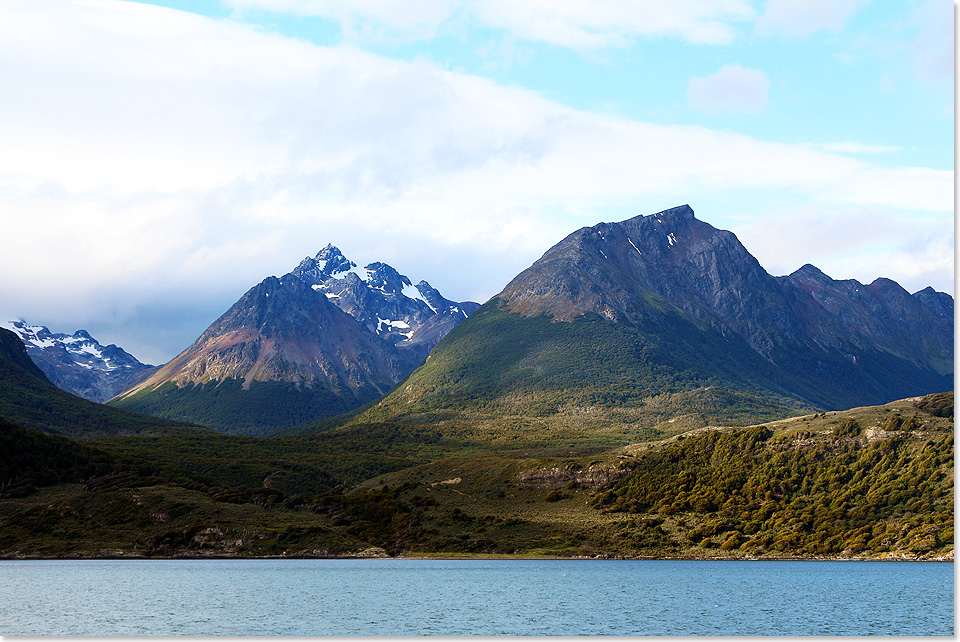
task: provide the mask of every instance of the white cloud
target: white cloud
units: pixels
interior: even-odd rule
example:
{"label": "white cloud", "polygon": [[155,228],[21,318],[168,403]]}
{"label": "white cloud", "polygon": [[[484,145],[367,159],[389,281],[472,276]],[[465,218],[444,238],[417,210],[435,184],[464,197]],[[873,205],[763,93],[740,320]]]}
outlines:
{"label": "white cloud", "polygon": [[763,13],[754,25],[758,33],[774,35],[780,34],[801,37],[808,36],[820,30],[839,31],[843,28],[858,7],[867,4],[868,0],[766,0]]}
{"label": "white cloud", "polygon": [[456,0],[419,0],[412,2],[401,0],[223,0],[223,3],[239,11],[259,9],[302,16],[322,17],[339,23],[347,41],[362,40],[366,41],[389,40],[417,40],[430,38],[435,35],[440,26],[452,19],[460,3]]}
{"label": "white cloud", "polygon": [[913,45],[915,60],[914,72],[917,78],[929,85],[948,85],[952,88],[954,80],[955,46],[954,42],[955,10],[954,3],[943,0],[929,0],[916,6],[910,20],[911,25],[918,29],[919,33]]}
{"label": "white cloud", "polygon": [[570,231],[583,226],[688,202],[709,222],[713,213],[698,208],[699,199],[752,200],[754,190],[822,208],[867,206],[951,217],[954,173],[920,168],[882,168],[841,155],[693,126],[655,124],[574,110],[530,92],[445,70],[427,62],[395,62],[348,46],[322,47],[270,34],[229,21],[217,21],[158,7],[107,1],[88,2],[8,0],[0,6],[0,66],[5,72],[0,100],[0,217],[8,243],[0,257],[0,289],[5,313],[42,323],[69,315],[77,326],[108,317],[119,323],[143,320],[144,309],[202,307],[209,323],[250,286],[267,275],[287,272],[303,257],[332,241],[359,263],[388,258],[403,273],[428,280],[449,298],[486,298]]}
{"label": "white cloud", "polygon": [[752,20],[757,14],[746,0],[646,0],[642,4],[632,0],[526,0],[519,2],[508,0],[435,0],[411,3],[398,0],[226,0],[228,5],[240,10],[255,8],[301,15],[317,16],[336,21],[341,25],[348,40],[417,40],[432,36],[442,29],[455,30],[468,23],[505,31],[514,38],[583,50],[626,46],[636,37],[657,36],[676,37],[693,43],[726,44],[733,40],[734,25]]}
{"label": "white cloud", "polygon": [[921,214],[908,216],[886,209],[862,206],[838,208],[804,205],[795,207],[776,208],[731,228],[741,241],[770,273],[778,275],[791,273],[806,263],[812,263],[835,279],[854,278],[867,284],[880,277],[893,278],[909,291],[914,292],[930,285],[942,291],[953,292],[952,282],[954,237],[952,228],[944,225],[941,217]]}
{"label": "white cloud", "polygon": [[879,154],[900,152],[904,150],[901,146],[868,144],[852,141],[844,141],[832,143],[808,143],[807,146],[811,148],[833,153],[850,154]]}
{"label": "white cloud", "polygon": [[766,107],[770,81],[763,71],[744,68],[738,64],[730,64],[722,67],[712,75],[705,77],[693,77],[688,82],[687,100],[691,109],[710,113],[720,111],[754,113],[762,112]]}

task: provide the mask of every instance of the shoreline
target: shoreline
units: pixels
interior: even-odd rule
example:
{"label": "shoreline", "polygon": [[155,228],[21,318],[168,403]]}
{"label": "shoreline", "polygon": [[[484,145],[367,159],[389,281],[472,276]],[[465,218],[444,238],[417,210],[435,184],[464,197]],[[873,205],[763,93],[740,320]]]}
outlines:
{"label": "shoreline", "polygon": [[508,560],[526,561],[547,560],[590,561],[704,561],[727,562],[828,562],[886,562],[890,563],[909,562],[954,563],[954,555],[925,558],[913,558],[902,556],[876,557],[819,557],[787,556],[767,557],[671,556],[667,557],[647,556],[622,556],[602,555],[590,557],[585,556],[529,555],[501,554],[469,554],[415,553],[392,556],[385,554],[372,554],[318,555],[304,554],[261,556],[211,554],[155,556],[117,551],[111,554],[88,554],[82,553],[52,556],[7,554],[0,557],[0,563],[11,561],[80,561],[151,560],[165,561],[176,560],[400,560],[421,561],[426,560],[455,561]]}

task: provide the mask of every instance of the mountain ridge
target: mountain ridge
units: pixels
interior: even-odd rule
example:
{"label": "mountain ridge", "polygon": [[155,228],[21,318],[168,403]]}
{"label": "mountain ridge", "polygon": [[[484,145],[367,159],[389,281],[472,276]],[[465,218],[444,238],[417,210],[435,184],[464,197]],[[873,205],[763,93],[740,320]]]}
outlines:
{"label": "mountain ridge", "polygon": [[2,326],[18,335],[31,358],[54,385],[68,392],[95,402],[104,402],[150,376],[158,367],[142,363],[133,356],[114,344],[102,345],[85,330],[78,330],[71,335],[51,332],[46,326],[29,324],[22,320],[8,322]]}

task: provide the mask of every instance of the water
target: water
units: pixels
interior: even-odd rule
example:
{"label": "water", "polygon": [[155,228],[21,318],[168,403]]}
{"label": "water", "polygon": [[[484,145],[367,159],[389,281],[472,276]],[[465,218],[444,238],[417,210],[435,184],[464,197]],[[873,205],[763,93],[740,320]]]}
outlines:
{"label": "water", "polygon": [[190,635],[630,635],[953,635],[953,563],[498,560],[384,560],[97,560],[0,562],[0,635]]}

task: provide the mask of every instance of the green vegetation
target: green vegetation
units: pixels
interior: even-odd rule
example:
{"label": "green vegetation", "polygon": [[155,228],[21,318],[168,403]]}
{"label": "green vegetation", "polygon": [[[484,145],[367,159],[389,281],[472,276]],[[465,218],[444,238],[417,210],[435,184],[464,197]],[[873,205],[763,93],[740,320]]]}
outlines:
{"label": "green vegetation", "polygon": [[879,406],[805,416],[746,428],[702,429],[653,444],[639,444],[585,457],[562,451],[495,453],[458,457],[398,471],[360,484],[356,497],[381,505],[378,529],[381,547],[410,554],[493,554],[510,553],[589,556],[602,555],[666,557],[848,557],[930,559],[953,556],[953,420],[944,410],[952,406],[953,392]]}
{"label": "green vegetation", "polygon": [[952,556],[953,478],[951,393],[873,407],[810,415],[744,428],[699,428],[666,439],[604,450],[588,445],[530,443],[511,450],[492,450],[490,442],[458,441],[436,426],[411,424],[359,424],[311,435],[263,438],[202,434],[103,437],[77,442],[0,421],[0,556],[155,556],[502,555],[694,557],[885,557],[930,559]]}
{"label": "green vegetation", "polygon": [[798,430],[776,433],[767,425],[732,431],[714,431],[679,441],[674,446],[643,455],[636,473],[593,498],[593,505],[606,511],[637,513],[653,518],[679,515],[687,527],[685,538],[700,547],[755,554],[763,553],[837,555],[886,553],[894,550],[919,555],[953,548],[953,430],[921,410],[926,407],[937,412],[952,404],[952,393],[929,397],[908,418],[894,412],[875,420],[868,436],[865,421],[850,417],[836,420],[829,431]]}
{"label": "green vegetation", "polygon": [[306,555],[317,556],[358,553],[370,545],[331,525],[331,520],[310,510],[298,501],[270,502],[261,494],[246,502],[218,501],[202,490],[167,485],[103,488],[66,484],[43,489],[29,497],[2,500],[3,510],[0,514],[0,551],[9,556],[37,556],[41,557],[138,555],[142,556],[213,555],[259,556],[282,555]]}
{"label": "green vegetation", "polygon": [[[650,397],[710,387],[733,381],[746,390],[751,384],[750,367],[761,367],[757,357],[733,366],[730,353],[748,349],[737,341],[719,342],[714,334],[705,332],[679,317],[665,318],[646,328],[613,323],[591,313],[570,322],[554,322],[545,316],[528,318],[503,310],[494,298],[471,316],[472,322],[455,328],[404,386],[404,401],[416,397],[407,413],[455,408],[467,411],[516,412],[515,401],[521,401],[521,409],[533,415],[555,414],[569,404],[586,405],[606,410],[645,406]],[[718,418],[741,411],[736,407],[721,403],[706,409]],[[769,412],[775,408],[758,397],[752,411]],[[540,403],[533,405],[510,395],[540,396]],[[429,388],[415,395],[411,388]]]}
{"label": "green vegetation", "polygon": [[339,433],[301,436],[261,438],[213,434],[201,435],[153,436],[95,439],[90,442],[102,450],[125,460],[147,460],[168,466],[175,466],[224,487],[271,487],[287,493],[312,494],[346,488],[371,477],[423,463],[442,452],[446,442],[436,431],[403,427],[377,426],[375,430],[360,426]]}

